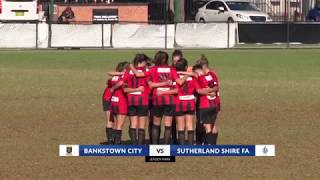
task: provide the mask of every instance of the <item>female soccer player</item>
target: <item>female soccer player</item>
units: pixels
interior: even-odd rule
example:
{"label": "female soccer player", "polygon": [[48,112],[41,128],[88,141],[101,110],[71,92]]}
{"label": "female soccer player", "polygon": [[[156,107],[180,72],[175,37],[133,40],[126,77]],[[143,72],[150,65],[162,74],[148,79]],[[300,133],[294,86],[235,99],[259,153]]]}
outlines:
{"label": "female soccer player", "polygon": [[[171,132],[172,118],[175,113],[175,96],[170,94],[178,91],[172,86],[172,82],[175,82],[180,85],[183,84],[187,77],[179,78],[175,69],[175,68],[168,66],[168,54],[164,52],[160,51],[155,55],[155,67],[150,70],[149,86],[154,88],[153,95],[153,103],[154,107],[153,112],[155,116],[154,118],[152,134],[153,138],[153,142],[158,143],[159,139],[159,130],[162,117],[164,122],[165,127],[164,138],[164,144],[170,144],[171,140]],[[165,82],[169,83],[165,85],[160,84]]]}
{"label": "female soccer player", "polygon": [[[121,139],[123,124],[124,124],[127,113],[127,99],[122,87],[123,85],[123,75],[112,76],[112,86],[111,91],[113,91],[113,94],[111,98],[111,112],[114,118],[113,134],[114,140],[114,144],[119,145],[117,144],[121,144]],[[127,62],[122,62],[117,65],[116,71],[119,72],[125,72],[128,67],[129,63]]]}
{"label": "female soccer player", "polygon": [[[123,80],[124,82],[124,92],[127,93],[128,109],[128,115],[130,118],[130,124],[129,135],[131,139],[133,145],[139,144],[137,145],[143,145],[145,138],[145,127],[147,119],[149,108],[149,93],[150,91],[148,85],[147,79],[144,77],[136,77],[132,70],[130,69],[125,72]],[[133,65],[135,69],[139,72],[146,72],[146,65],[147,57],[143,54],[137,54],[133,61]],[[137,134],[137,128],[138,130],[138,137]]]}
{"label": "female soccer player", "polygon": [[183,79],[178,78],[176,70],[168,65],[168,57],[169,59],[167,52],[159,51],[155,56],[154,60],[155,66],[151,68],[148,72],[144,73],[140,73],[133,69],[134,73],[139,77],[143,76],[147,76],[148,80],[149,87],[152,88],[152,92],[153,96],[152,95],[153,107],[152,112],[154,116],[153,120],[152,137],[152,144],[159,144],[159,136],[161,121],[163,117],[165,127],[164,138],[164,144],[170,144],[171,140],[171,132],[172,118],[175,113],[175,95],[157,95],[164,91],[170,94],[170,91],[176,91],[172,87],[172,83],[175,82],[181,85],[186,78],[185,76]]}
{"label": "female soccer player", "polygon": [[[179,144],[181,145],[185,144],[185,130],[187,130],[188,134],[188,145],[193,145],[194,137],[194,129],[195,109],[196,111],[195,104],[195,98],[194,94],[196,93],[196,90],[200,88],[197,79],[193,77],[189,76],[186,80],[182,85],[177,84],[178,94],[177,93],[176,104],[176,118],[178,125],[178,134]],[[177,71],[187,71],[188,65],[188,63],[186,59],[182,58],[178,62],[177,61],[175,66]],[[185,75],[179,75],[181,79]]]}
{"label": "female soccer player", "polygon": [[[176,64],[182,57],[183,59],[183,54],[181,50],[177,49],[173,51],[172,56],[172,65],[174,68]],[[178,144],[177,133],[176,120],[175,116],[173,116],[172,125],[172,138],[173,144]]]}
{"label": "female soccer player", "polygon": [[[206,135],[205,133],[206,144],[215,145],[217,141],[218,131],[216,124],[216,119],[220,108],[219,89],[219,85],[217,77],[215,73],[209,69],[208,65],[208,61],[206,58],[202,58],[198,61],[198,65],[195,65],[193,69],[199,74],[198,80],[200,87],[202,88],[196,91],[200,94],[199,115],[199,124],[200,126],[204,125]],[[197,128],[200,129],[202,128]]]}
{"label": "female soccer player", "polygon": [[172,56],[172,66],[176,66],[175,65],[181,58],[183,58],[183,54],[181,50],[180,50],[177,49],[173,51]]}
{"label": "female soccer player", "polygon": [[[153,107],[152,98],[152,89],[148,88],[150,89],[149,96],[149,116],[148,129],[149,143],[153,144],[152,143],[152,135],[153,119],[153,115],[152,111]],[[154,64],[153,60],[151,60],[151,59],[147,57],[147,70],[145,71],[150,71],[148,70],[154,66]],[[161,128],[159,131],[160,134],[161,130]]]}
{"label": "female soccer player", "polygon": [[[110,108],[112,93],[114,92],[111,92],[112,83],[111,78],[107,80],[106,87],[103,94],[102,99],[103,110],[105,114],[106,122],[106,129],[105,127],[106,135],[106,144],[111,144],[113,143],[112,132],[113,123],[111,119]],[[104,142],[103,144],[105,144]]]}

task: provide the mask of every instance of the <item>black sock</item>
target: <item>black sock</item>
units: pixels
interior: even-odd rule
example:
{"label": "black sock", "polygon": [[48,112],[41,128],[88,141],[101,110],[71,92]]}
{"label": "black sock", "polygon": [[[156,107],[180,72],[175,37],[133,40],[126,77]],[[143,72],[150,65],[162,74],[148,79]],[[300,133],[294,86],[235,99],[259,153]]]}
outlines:
{"label": "black sock", "polygon": [[172,125],[172,129],[171,134],[172,132],[172,138],[173,144],[177,144],[178,142],[177,135],[176,120],[177,119],[173,118]]}
{"label": "black sock", "polygon": [[159,136],[160,126],[156,125],[153,125],[152,130],[152,142],[150,143],[155,144],[159,144]]}
{"label": "black sock", "polygon": [[121,140],[122,130],[115,130],[114,133],[115,131],[114,138],[115,136],[114,140],[114,144],[116,145],[120,145],[121,144]]}
{"label": "black sock", "polygon": [[144,129],[140,129],[139,127],[138,132],[138,145],[144,145],[145,139],[145,130]]}
{"label": "black sock", "polygon": [[218,133],[213,133],[212,137],[213,135],[213,145],[216,145],[217,143]]}
{"label": "black sock", "polygon": [[159,140],[160,142],[161,130],[161,126],[160,124],[158,134]]}
{"label": "black sock", "polygon": [[149,121],[148,128],[148,132],[150,144],[153,142],[151,142],[152,140],[152,133],[153,123],[152,118],[151,116]]}
{"label": "black sock", "polygon": [[112,129],[111,133],[112,143],[113,144],[115,144],[116,134],[117,136],[117,130],[116,129]]}
{"label": "black sock", "polygon": [[130,134],[131,127],[130,129],[131,125],[131,122],[128,129],[128,134],[131,141],[132,137],[131,139],[131,132]]}
{"label": "black sock", "polygon": [[203,144],[205,141],[205,130],[202,124],[198,122],[196,126],[196,143],[199,144]]}
{"label": "black sock", "polygon": [[171,142],[171,137],[172,139],[171,134],[171,126],[165,126],[164,139],[164,144],[170,144]]}
{"label": "black sock", "polygon": [[192,130],[190,131],[188,131],[188,145],[193,145],[194,141],[194,131]]}
{"label": "black sock", "polygon": [[183,131],[178,131],[178,137],[179,145],[184,145],[185,143],[185,132]]}
{"label": "black sock", "polygon": [[209,145],[213,145],[213,135],[210,131],[210,133],[206,133],[206,140],[205,144]]}
{"label": "black sock", "polygon": [[137,143],[137,131],[136,133],[137,129],[135,128],[130,128],[129,130],[129,134],[131,141],[132,145],[137,145],[138,141]]}
{"label": "black sock", "polygon": [[204,127],[203,126],[203,131],[201,132],[202,136],[201,134],[202,138],[202,143],[205,143],[207,141],[206,138],[206,132]]}
{"label": "black sock", "polygon": [[113,142],[113,140],[112,133],[113,135],[112,130],[113,132],[112,128],[106,128],[106,139],[108,144],[112,144]]}
{"label": "black sock", "polygon": [[105,133],[106,137],[106,139],[108,143],[109,135],[109,129],[111,129],[106,127],[105,130],[106,135]]}

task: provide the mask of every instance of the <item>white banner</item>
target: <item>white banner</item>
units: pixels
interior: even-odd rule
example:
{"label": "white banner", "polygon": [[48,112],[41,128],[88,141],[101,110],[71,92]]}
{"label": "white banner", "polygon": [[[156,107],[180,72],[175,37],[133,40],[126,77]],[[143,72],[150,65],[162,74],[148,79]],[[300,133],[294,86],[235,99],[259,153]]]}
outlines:
{"label": "white banner", "polygon": [[[94,25],[96,24],[90,25],[83,25],[69,24],[65,25],[59,24],[56,24],[52,25],[52,35],[51,46],[54,47],[102,47],[102,25]],[[107,26],[105,26],[106,28],[107,30]]]}
{"label": "white banner", "polygon": [[[194,24],[185,24],[181,23],[176,25],[176,31],[174,25],[166,25],[132,24],[115,24],[112,29],[110,24],[101,25],[96,24],[86,25],[77,25],[73,24],[63,25],[52,25],[52,34],[51,43],[52,47],[83,47],[100,48],[104,43],[104,47],[111,47],[111,40],[113,48],[165,48],[165,44],[167,41],[167,48],[181,47],[190,48],[223,48],[232,47],[236,44],[238,36],[237,24],[232,24],[220,23]],[[0,24],[0,48],[36,48],[36,24]],[[44,23],[38,24],[38,48],[47,48],[49,36],[48,25]],[[112,37],[111,36],[111,31],[113,32]]]}
{"label": "white banner", "polygon": [[174,25],[167,25],[167,33],[165,30],[166,25],[159,25],[137,24],[115,24],[113,28],[112,40],[112,44],[114,48],[165,48],[165,43],[166,41],[165,38],[167,34],[167,48],[174,48]]}
{"label": "white banner", "polygon": [[40,23],[42,24],[38,24],[38,48],[48,48],[49,31],[49,27],[48,24],[44,23]]}
{"label": "white banner", "polygon": [[237,23],[229,24],[229,34],[228,31],[228,23],[217,23],[195,24],[197,23],[185,24],[181,23],[176,25],[175,40],[177,47],[196,48],[228,48],[228,40],[229,42],[229,47],[233,47],[236,43],[237,35]]}
{"label": "white banner", "polygon": [[36,46],[36,24],[0,24],[0,47],[3,48],[35,48]]}
{"label": "white banner", "polygon": [[109,24],[104,24],[103,27],[103,34],[104,32],[103,37],[104,47],[111,47],[111,25]]}

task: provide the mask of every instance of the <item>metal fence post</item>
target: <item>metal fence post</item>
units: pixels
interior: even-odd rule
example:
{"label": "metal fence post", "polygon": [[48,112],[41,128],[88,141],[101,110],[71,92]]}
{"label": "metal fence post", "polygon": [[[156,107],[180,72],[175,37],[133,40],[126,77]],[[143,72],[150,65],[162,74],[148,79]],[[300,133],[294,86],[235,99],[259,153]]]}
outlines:
{"label": "metal fence post", "polygon": [[287,19],[287,44],[286,48],[290,48],[290,23]]}
{"label": "metal fence post", "polygon": [[104,23],[101,23],[102,37],[102,49],[104,49]]}
{"label": "metal fence post", "polygon": [[36,49],[38,49],[38,22],[36,22]]}
{"label": "metal fence post", "polygon": [[176,35],[177,23],[174,22],[174,36],[173,40],[174,40],[173,44],[174,48],[177,47],[176,38],[175,39]]}
{"label": "metal fence post", "polygon": [[230,23],[231,22],[227,21],[227,29],[228,27],[227,34],[227,47],[229,50],[230,46]]}
{"label": "metal fence post", "polygon": [[112,43],[113,37],[113,25],[114,24],[110,23],[110,47],[113,48],[113,41]]}
{"label": "metal fence post", "polygon": [[52,29],[51,24],[49,21],[48,28],[48,47],[51,48],[52,34]]}
{"label": "metal fence post", "polygon": [[167,49],[167,27],[168,13],[168,6],[166,0],[164,0],[164,4],[165,8],[164,7],[165,13],[165,49]]}
{"label": "metal fence post", "polygon": [[49,27],[48,28],[48,47],[51,48],[52,46],[51,47],[52,35],[52,24],[53,16],[54,8],[53,10],[54,6],[54,0],[50,0],[49,9],[49,15],[48,19],[49,17],[48,23]]}
{"label": "metal fence post", "polygon": [[167,49],[167,22],[165,25],[165,49]]}

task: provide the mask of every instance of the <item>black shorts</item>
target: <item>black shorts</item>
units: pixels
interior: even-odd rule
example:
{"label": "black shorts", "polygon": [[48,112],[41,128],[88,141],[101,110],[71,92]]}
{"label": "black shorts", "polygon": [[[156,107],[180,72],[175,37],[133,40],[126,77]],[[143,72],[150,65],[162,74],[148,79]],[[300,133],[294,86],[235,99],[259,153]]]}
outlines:
{"label": "black shorts", "polygon": [[159,106],[153,106],[152,113],[153,115],[157,117],[168,116],[175,116],[175,105],[163,105]]}
{"label": "black shorts", "polygon": [[218,112],[216,109],[217,108],[209,108],[207,109],[199,109],[198,112],[198,117],[201,125],[202,124],[215,124],[217,118]]}
{"label": "black shorts", "polygon": [[140,116],[138,117],[144,116],[148,116],[149,108],[148,106],[129,106],[128,109],[128,116]]}
{"label": "black shorts", "polygon": [[110,109],[110,103],[111,105],[110,101],[106,101],[103,97],[102,100],[103,111],[109,111]]}
{"label": "black shorts", "polygon": [[176,112],[175,115],[175,116],[179,116],[190,115],[195,115],[195,111],[178,111],[180,112]]}

